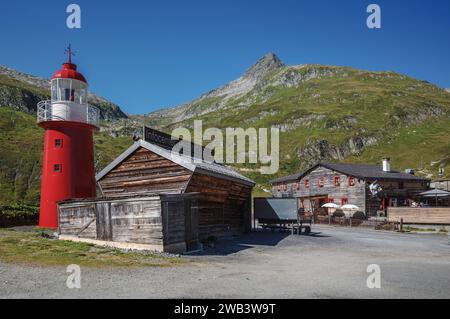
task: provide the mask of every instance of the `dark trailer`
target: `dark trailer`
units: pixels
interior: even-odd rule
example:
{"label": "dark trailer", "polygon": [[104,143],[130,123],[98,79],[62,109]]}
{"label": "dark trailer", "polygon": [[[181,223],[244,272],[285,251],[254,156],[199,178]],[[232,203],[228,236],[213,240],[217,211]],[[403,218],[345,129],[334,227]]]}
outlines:
{"label": "dark trailer", "polygon": [[263,230],[266,229],[271,229],[273,232],[275,229],[284,230],[290,230],[299,234],[301,234],[303,227],[306,233],[311,232],[311,220],[305,217],[303,209],[299,209],[297,198],[254,198],[254,219],[255,229],[257,229],[256,224],[256,219],[258,222],[258,226],[261,226]]}

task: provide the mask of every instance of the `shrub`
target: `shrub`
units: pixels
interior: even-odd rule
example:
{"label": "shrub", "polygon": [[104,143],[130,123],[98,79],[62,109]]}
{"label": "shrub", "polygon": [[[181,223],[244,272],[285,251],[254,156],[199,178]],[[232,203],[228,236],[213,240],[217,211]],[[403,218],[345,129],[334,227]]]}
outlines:
{"label": "shrub", "polygon": [[362,220],[366,218],[364,213],[362,212],[358,212],[360,211],[356,212],[355,212],[352,217],[352,218],[357,219],[358,219]]}
{"label": "shrub", "polygon": [[15,205],[0,205],[0,227],[7,227],[29,225],[35,225],[39,218],[39,209],[40,208],[26,205],[19,204]]}

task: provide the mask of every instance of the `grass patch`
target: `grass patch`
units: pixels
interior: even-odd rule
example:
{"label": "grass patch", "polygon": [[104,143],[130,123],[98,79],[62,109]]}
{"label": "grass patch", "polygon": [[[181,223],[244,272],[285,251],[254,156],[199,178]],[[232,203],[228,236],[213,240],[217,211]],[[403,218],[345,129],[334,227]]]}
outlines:
{"label": "grass patch", "polygon": [[72,264],[89,267],[161,267],[181,265],[188,263],[186,259],[179,257],[150,252],[127,252],[117,249],[100,247],[90,244],[56,240],[48,237],[46,232],[35,230],[37,231],[26,232],[3,229],[0,229],[0,261],[10,263],[15,263],[40,266],[66,266]]}
{"label": "grass patch", "polygon": [[446,233],[446,230],[444,229],[436,230],[438,229],[432,228],[420,228],[409,226],[404,226],[403,228],[403,232],[432,232],[441,233]]}

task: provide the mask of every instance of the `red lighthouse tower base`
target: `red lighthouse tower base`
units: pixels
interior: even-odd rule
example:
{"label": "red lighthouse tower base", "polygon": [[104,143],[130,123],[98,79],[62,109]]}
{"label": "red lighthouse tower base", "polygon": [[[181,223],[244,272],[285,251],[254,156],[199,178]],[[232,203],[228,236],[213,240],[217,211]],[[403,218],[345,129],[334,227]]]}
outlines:
{"label": "red lighthouse tower base", "polygon": [[58,227],[57,201],[73,198],[91,198],[96,196],[93,144],[93,133],[97,128],[92,125],[74,122],[50,121],[39,124],[45,129],[43,168],[40,209],[40,215],[39,226],[43,228],[49,228],[54,229]]}

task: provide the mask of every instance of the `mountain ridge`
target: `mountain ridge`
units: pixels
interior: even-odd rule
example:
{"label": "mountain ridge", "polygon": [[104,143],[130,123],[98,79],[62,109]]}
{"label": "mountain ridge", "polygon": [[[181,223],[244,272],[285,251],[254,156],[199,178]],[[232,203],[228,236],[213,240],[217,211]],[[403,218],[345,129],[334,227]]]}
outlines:
{"label": "mountain ridge", "polygon": [[[211,112],[226,108],[226,104],[231,100],[238,100],[255,89],[263,89],[268,86],[277,86],[294,87],[304,82],[321,77],[333,76],[340,72],[343,76],[347,76],[346,72],[355,72],[372,74],[370,76],[386,76],[388,77],[397,76],[404,79],[411,78],[407,76],[391,71],[370,71],[358,69],[346,66],[337,66],[314,64],[285,65],[277,55],[273,53],[268,53],[262,57],[254,64],[245,71],[242,76],[224,85],[206,92],[190,102],[184,103],[176,106],[158,109],[145,115],[151,124],[162,127],[189,119],[197,116],[201,116]],[[274,83],[270,83],[274,78],[266,78],[271,74],[276,76],[278,72],[278,79]],[[247,103],[240,101],[243,107]],[[309,70],[302,74],[301,70]],[[158,124],[157,121],[162,121],[162,125]],[[426,80],[421,82],[429,84]],[[445,91],[450,92],[446,88]]]}

